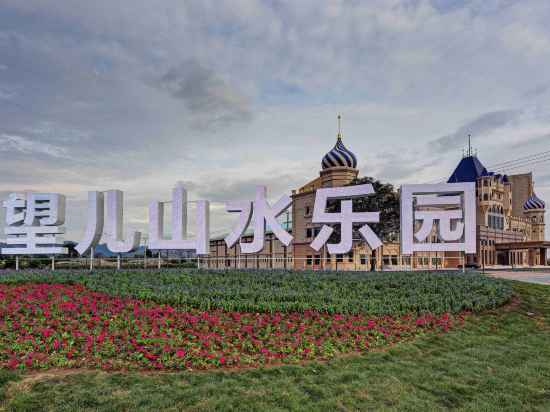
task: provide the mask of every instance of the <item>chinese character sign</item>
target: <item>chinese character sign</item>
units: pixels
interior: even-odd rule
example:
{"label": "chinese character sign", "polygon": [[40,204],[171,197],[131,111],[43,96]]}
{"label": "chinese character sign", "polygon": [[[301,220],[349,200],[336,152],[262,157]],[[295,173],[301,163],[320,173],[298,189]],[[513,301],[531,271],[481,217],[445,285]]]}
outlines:
{"label": "chinese character sign", "polygon": [[408,255],[418,251],[463,251],[467,253],[476,253],[476,218],[475,183],[447,183],[445,184],[421,185],[402,185],[401,190],[401,241],[402,253]]}
{"label": "chinese character sign", "polygon": [[164,233],[164,202],[152,201],[149,206],[149,227],[150,231],[149,248],[159,250],[165,249],[174,250],[192,250],[201,255],[207,255],[209,250],[209,202],[204,200],[200,200],[196,202],[196,232],[195,239],[187,239],[187,209],[188,205],[187,196],[187,192],[182,184],[178,183],[172,192],[172,214],[171,225],[172,239],[167,239]]}
{"label": "chinese character sign", "polygon": [[[123,192],[119,190],[108,190],[105,197],[103,193],[94,191],[88,193],[88,219],[83,239],[76,245],[76,250],[82,255],[98,244],[103,235],[108,249],[114,253],[126,253],[135,250],[139,245],[142,233],[133,231],[125,240],[123,236]],[[104,221],[104,209],[106,209],[106,215]]]}
{"label": "chinese character sign", "polygon": [[11,193],[7,200],[3,202],[3,206],[6,210],[6,226],[3,232],[7,235],[6,244],[14,247],[2,248],[2,253],[11,255],[26,254],[65,254],[68,250],[58,243],[57,235],[64,234],[64,229],[60,227],[65,222],[65,196],[54,193],[31,193],[23,194]]}
{"label": "chinese character sign", "polygon": [[[375,223],[379,222],[379,212],[353,212],[352,207],[352,198],[373,194],[374,190],[372,184],[364,184],[352,186],[320,189],[316,191],[312,223],[325,223],[311,245],[314,250],[319,251],[328,240],[334,229],[325,224],[330,223],[339,224],[341,229],[341,238],[339,243],[326,245],[330,254],[342,254],[347,253],[352,249],[353,241],[353,223]],[[371,248],[375,249],[383,245],[380,240],[368,225],[364,225],[359,228],[359,232]],[[334,213],[325,212],[328,199],[337,199],[341,200],[341,211]]]}
{"label": "chinese character sign", "polygon": [[289,196],[283,196],[271,207],[266,200],[267,194],[267,188],[259,185],[256,189],[256,196],[253,202],[249,201],[229,202],[226,206],[227,212],[236,212],[240,214],[237,224],[230,234],[224,239],[228,247],[232,247],[243,235],[252,221],[254,230],[253,241],[248,243],[240,242],[240,248],[243,253],[256,253],[261,251],[264,247],[265,232],[267,223],[275,235],[284,245],[288,246],[293,239],[291,235],[285,231],[277,220],[277,218],[288,209],[292,202]]}
{"label": "chinese character sign", "polygon": [[[430,185],[404,185],[401,189],[401,245],[403,254],[411,254],[417,251],[462,251],[469,253],[476,253],[476,211],[474,182]],[[0,250],[4,254],[66,254],[68,249],[59,244],[57,236],[64,233],[65,211],[65,196],[54,193],[11,193],[3,203],[6,213],[6,223],[5,230],[7,247]],[[358,231],[372,250],[382,246],[382,242],[368,224],[380,222],[379,212],[353,212],[353,198],[375,194],[372,184],[357,185],[331,188],[320,188],[316,190],[312,223],[324,224],[310,246],[318,251],[326,245],[329,254],[344,254],[352,250],[354,227],[359,226]],[[157,250],[191,250],[200,255],[209,255],[210,205],[206,200],[196,200],[196,229],[194,238],[187,238],[187,218],[188,196],[183,184],[177,184],[172,193],[171,233],[169,238],[164,232],[164,205],[169,202],[152,201],[149,206],[149,248]],[[226,211],[239,214],[235,227],[224,239],[228,247],[233,247],[238,241],[243,254],[260,253],[264,249],[266,228],[270,228],[283,245],[289,246],[293,238],[276,219],[292,205],[292,199],[286,194],[271,206],[267,200],[267,190],[265,186],[257,186],[255,199],[226,203]],[[90,251],[103,238],[109,250],[115,253],[126,253],[134,250],[139,246],[141,233],[134,231],[124,237],[123,232],[123,192],[119,190],[109,190],[105,192],[92,191],[88,193],[87,222],[85,232],[75,249],[82,255]],[[340,240],[335,243],[328,243],[336,224],[340,229]],[[326,211],[330,200],[340,201],[340,212]],[[240,241],[249,226],[253,227],[253,238],[251,242]]]}

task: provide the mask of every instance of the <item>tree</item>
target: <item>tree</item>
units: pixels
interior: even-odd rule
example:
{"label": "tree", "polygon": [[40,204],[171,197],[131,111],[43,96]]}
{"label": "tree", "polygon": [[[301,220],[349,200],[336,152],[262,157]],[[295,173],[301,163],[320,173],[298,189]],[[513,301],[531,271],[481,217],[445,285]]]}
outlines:
{"label": "tree", "polygon": [[[398,241],[399,237],[400,223],[400,210],[399,193],[395,189],[393,185],[389,183],[384,183],[371,177],[355,178],[348,186],[366,184],[372,184],[375,192],[374,194],[353,199],[353,208],[354,212],[371,212],[380,211],[380,219],[379,223],[368,224],[371,228],[381,240],[387,242]],[[327,212],[336,212],[340,211],[340,201],[335,200],[328,201]],[[331,238],[331,242],[338,242],[340,237],[340,228],[336,226]],[[353,235],[356,239],[359,235],[358,233]]]}

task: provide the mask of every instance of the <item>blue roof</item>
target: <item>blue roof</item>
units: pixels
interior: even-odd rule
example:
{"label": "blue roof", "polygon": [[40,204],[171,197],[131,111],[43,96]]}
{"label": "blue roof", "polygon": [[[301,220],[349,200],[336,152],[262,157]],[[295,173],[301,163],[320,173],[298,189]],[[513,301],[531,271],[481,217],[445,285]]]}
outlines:
{"label": "blue roof", "polygon": [[471,182],[475,182],[478,178],[482,176],[486,176],[491,175],[476,156],[467,156],[460,161],[452,175],[448,178],[448,183]]}

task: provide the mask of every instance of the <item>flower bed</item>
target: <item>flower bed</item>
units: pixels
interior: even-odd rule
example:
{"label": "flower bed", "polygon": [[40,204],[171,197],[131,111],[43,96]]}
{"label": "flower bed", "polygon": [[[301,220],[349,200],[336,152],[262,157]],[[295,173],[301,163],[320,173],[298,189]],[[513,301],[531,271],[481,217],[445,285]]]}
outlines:
{"label": "flower bed", "polygon": [[497,307],[508,301],[512,293],[510,285],[503,281],[478,274],[464,274],[457,272],[384,272],[380,273],[356,272],[238,271],[168,270],[154,271],[124,271],[102,270],[91,273],[83,271],[31,272],[11,272],[0,274],[0,283],[15,283],[34,282],[80,284],[92,290],[124,297],[151,300],[161,304],[170,304],[186,310],[199,309],[208,311],[216,309],[244,312],[302,312],[310,310],[322,312],[397,316],[403,314],[428,312],[437,314],[467,310],[477,311]]}
{"label": "flower bed", "polygon": [[332,314],[310,310],[300,312],[247,313],[221,310],[202,311],[197,309],[185,310],[128,297],[118,297],[92,291],[81,285],[32,283],[18,284],[0,284],[0,366],[12,368],[86,367],[113,369],[203,369],[221,367],[243,367],[277,363],[293,363],[311,359],[327,359],[339,354],[368,350],[375,347],[391,345],[400,340],[430,332],[444,332],[463,320],[465,313],[432,315],[371,316],[359,314]]}

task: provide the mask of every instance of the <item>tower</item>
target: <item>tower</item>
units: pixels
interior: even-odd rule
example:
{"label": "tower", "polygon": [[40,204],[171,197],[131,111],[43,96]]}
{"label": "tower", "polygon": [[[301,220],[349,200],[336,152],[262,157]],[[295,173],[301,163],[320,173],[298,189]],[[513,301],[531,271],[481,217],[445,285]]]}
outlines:
{"label": "tower", "polygon": [[533,192],[532,195],[524,202],[523,209],[524,215],[528,220],[531,224],[531,238],[528,240],[535,241],[544,241],[545,233],[545,202],[536,196]]}
{"label": "tower", "polygon": [[348,149],[344,145],[342,140],[341,125],[341,116],[338,114],[338,127],[337,140],[335,146],[322,158],[322,169],[320,173],[321,183],[321,187],[335,187],[347,185],[356,178],[358,174],[356,156]]}

